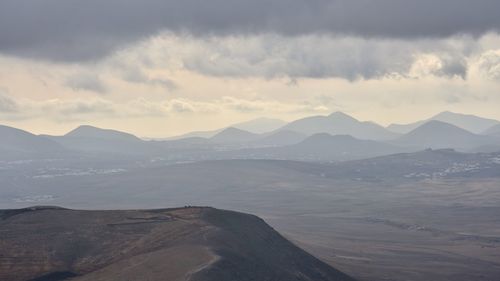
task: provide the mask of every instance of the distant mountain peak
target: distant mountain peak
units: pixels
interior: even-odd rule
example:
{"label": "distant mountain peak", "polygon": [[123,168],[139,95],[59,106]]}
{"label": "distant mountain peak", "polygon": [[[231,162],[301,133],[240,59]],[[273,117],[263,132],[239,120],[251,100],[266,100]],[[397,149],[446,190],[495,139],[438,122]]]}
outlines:
{"label": "distant mountain peak", "polygon": [[456,113],[448,110],[444,110],[446,111],[443,111],[435,115],[435,116],[444,115],[454,114],[459,115],[464,115],[466,114]]}
{"label": "distant mountain peak", "polygon": [[[481,118],[474,115],[469,114],[459,113],[447,110],[445,110],[433,116],[431,119],[441,117],[449,116],[466,117],[470,117]],[[487,118],[482,118],[485,119]]]}
{"label": "distant mountain peak", "polygon": [[439,120],[430,120],[426,122],[420,127],[425,126],[450,126],[457,127],[453,125]]}
{"label": "distant mountain peak", "polygon": [[212,137],[210,139],[216,142],[245,142],[254,140],[260,135],[243,130],[233,127],[228,127],[218,133]]}
{"label": "distant mountain peak", "polygon": [[140,139],[134,135],[128,133],[110,129],[104,129],[96,127],[89,125],[82,125],[67,133],[64,137],[75,137],[94,138],[109,139],[134,140],[139,141]]}
{"label": "distant mountain peak", "polygon": [[396,138],[397,134],[391,132],[376,123],[368,122],[361,122],[354,118],[342,112],[334,112],[327,116],[315,116],[299,119],[292,122],[281,128],[281,130],[292,130],[307,135],[312,135],[318,133],[328,133],[332,135],[350,135],[356,138],[362,139],[385,140]]}
{"label": "distant mountain peak", "polygon": [[339,111],[334,111],[336,112],[333,112],[329,115],[328,116],[332,118],[341,118],[355,121],[359,121],[358,120],[351,116],[343,112]]}
{"label": "distant mountain peak", "polygon": [[407,124],[392,124],[387,128],[395,132],[403,133],[407,133],[428,121],[432,120],[436,120],[448,123],[456,126],[476,134],[482,132],[496,124],[500,124],[497,120],[485,118],[469,114],[458,113],[450,111],[444,111],[435,115],[428,119],[419,121],[413,123]]}
{"label": "distant mountain peak", "polygon": [[85,125],[81,125],[76,128],[75,129],[75,130],[90,129],[100,129],[100,128],[90,125],[89,125],[83,124]]}
{"label": "distant mountain peak", "polygon": [[286,122],[282,120],[273,118],[263,117],[258,118],[247,121],[233,124],[230,126],[233,127],[254,133],[264,133],[268,132],[273,131],[286,124]]}
{"label": "distant mountain peak", "polygon": [[219,134],[236,133],[246,133],[253,134],[249,132],[238,128],[232,127],[228,127],[222,130],[222,131],[218,133],[219,136]]}
{"label": "distant mountain peak", "polygon": [[445,148],[468,149],[486,144],[491,140],[484,136],[477,135],[462,128],[446,122],[435,120],[428,121],[399,138],[396,142],[400,144],[423,148],[427,147],[436,149]]}
{"label": "distant mountain peak", "polygon": [[[467,134],[473,135],[472,133],[464,129],[449,123],[437,120],[430,120],[410,132],[409,134],[420,131],[427,131],[432,130],[436,132],[437,133],[445,133],[443,132],[454,130],[452,131],[461,132]],[[440,130],[444,130],[445,131],[440,131]]]}

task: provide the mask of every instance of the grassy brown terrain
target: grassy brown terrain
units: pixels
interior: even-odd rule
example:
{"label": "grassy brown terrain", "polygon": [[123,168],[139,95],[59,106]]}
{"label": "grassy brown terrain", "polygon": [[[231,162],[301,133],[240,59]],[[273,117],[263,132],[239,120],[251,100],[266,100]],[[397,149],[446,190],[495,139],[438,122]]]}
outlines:
{"label": "grassy brown terrain", "polygon": [[204,207],[190,207],[174,209],[103,211],[85,211],[65,209],[56,207],[33,207],[24,209],[0,210],[0,280],[6,281],[107,280],[165,280],[226,281],[266,280],[273,281],[304,280],[343,280],[347,281],[353,279],[310,255],[284,238],[256,216]]}

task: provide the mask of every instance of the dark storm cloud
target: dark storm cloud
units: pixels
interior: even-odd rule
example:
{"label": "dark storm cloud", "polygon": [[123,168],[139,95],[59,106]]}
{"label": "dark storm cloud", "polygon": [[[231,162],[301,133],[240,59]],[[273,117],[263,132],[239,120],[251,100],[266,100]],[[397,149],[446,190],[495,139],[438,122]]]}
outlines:
{"label": "dark storm cloud", "polygon": [[410,38],[421,37],[443,37],[461,33],[478,35],[488,31],[500,31],[500,1],[495,0],[338,0],[150,0],[3,0],[0,3],[0,51],[7,54],[65,61],[76,61],[100,58],[116,48],[154,34],[162,30],[191,33],[197,35],[212,35],[277,33],[289,36],[318,33],[345,34],[364,37]]}

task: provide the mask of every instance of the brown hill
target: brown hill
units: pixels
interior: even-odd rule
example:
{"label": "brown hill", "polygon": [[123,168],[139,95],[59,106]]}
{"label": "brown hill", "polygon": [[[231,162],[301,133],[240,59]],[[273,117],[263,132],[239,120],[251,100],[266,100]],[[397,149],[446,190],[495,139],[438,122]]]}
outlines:
{"label": "brown hill", "polygon": [[0,211],[0,280],[9,281],[34,280],[38,281],[59,280],[86,281],[140,280],[249,281],[349,280],[353,279],[320,261],[289,242],[259,218],[255,216],[205,207],[195,207],[172,209],[105,211],[87,211],[64,209],[56,207],[33,207],[24,209]]}

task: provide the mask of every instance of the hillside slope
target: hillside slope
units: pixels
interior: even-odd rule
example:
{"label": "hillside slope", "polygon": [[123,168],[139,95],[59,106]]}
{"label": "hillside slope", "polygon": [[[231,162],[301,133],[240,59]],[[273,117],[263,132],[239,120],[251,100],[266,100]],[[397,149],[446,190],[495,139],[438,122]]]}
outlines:
{"label": "hillside slope", "polygon": [[0,211],[0,227],[2,231],[0,238],[0,280],[6,281],[41,280],[63,280],[70,279],[74,281],[99,280],[165,280],[226,281],[267,280],[271,281],[316,280],[354,280],[298,248],[280,235],[259,218],[251,215],[208,208],[195,207],[172,209],[114,211],[81,211],[50,207],[32,207],[32,208]]}
{"label": "hillside slope", "polygon": [[11,127],[0,125],[0,160],[19,159],[27,159],[39,157],[46,157],[48,156],[55,157],[64,151],[63,147],[57,143],[44,137],[38,136],[23,130],[18,129]]}

